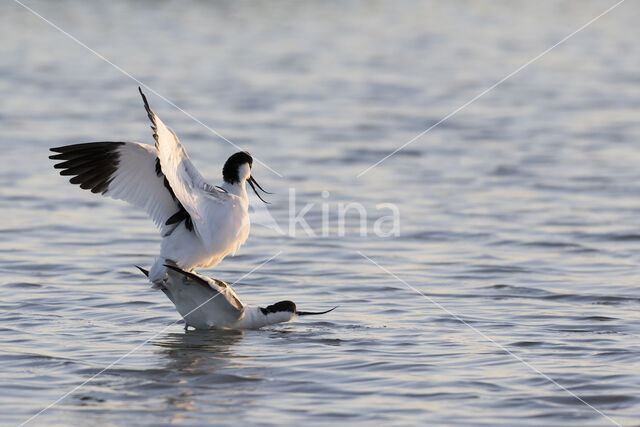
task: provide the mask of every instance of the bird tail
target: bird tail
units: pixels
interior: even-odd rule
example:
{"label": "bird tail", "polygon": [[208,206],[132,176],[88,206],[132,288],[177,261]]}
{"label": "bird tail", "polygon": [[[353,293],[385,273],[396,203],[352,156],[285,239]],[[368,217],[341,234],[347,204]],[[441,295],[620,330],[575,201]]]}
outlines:
{"label": "bird tail", "polygon": [[149,271],[137,265],[134,266],[139,269],[148,279],[149,276]]}

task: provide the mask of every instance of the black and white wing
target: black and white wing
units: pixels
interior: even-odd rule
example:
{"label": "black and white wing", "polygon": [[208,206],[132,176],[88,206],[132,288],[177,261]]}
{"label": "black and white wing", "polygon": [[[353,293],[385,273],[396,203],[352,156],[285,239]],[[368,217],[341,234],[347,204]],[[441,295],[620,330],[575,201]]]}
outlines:
{"label": "black and white wing", "polygon": [[192,272],[188,272],[172,265],[166,264],[168,276],[164,284],[167,295],[172,301],[188,325],[202,328],[214,325],[222,327],[229,326],[233,324],[244,315],[245,306],[239,299],[231,287],[222,281],[214,279]]}
{"label": "black and white wing", "polygon": [[224,199],[229,197],[226,192],[207,191],[211,186],[205,182],[203,178],[191,161],[184,148],[173,131],[160,120],[150,107],[144,94],[139,87],[149,119],[152,123],[153,135],[156,142],[156,148],[162,172],[166,178],[170,187],[191,221],[196,230],[202,236],[211,236],[219,227],[217,219],[226,217],[223,212],[218,218],[210,213],[216,210]]}
{"label": "black and white wing", "polygon": [[93,142],[52,148],[50,150],[58,154],[50,155],[51,159],[61,161],[54,166],[64,176],[72,176],[70,182],[90,191],[128,202],[145,210],[164,235],[171,232],[178,224],[177,222],[167,224],[168,220],[181,211],[181,206],[174,196],[159,168],[157,151],[154,146],[133,142]]}

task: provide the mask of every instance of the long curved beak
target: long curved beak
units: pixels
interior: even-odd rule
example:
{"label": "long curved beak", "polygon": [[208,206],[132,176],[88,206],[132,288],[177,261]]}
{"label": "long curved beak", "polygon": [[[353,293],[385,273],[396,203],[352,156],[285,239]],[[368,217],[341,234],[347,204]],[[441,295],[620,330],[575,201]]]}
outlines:
{"label": "long curved beak", "polygon": [[270,204],[261,197],[256,188],[256,186],[262,191],[267,194],[272,194],[263,189],[258,183],[251,175],[247,180],[254,192],[260,200],[267,204]]}
{"label": "long curved beak", "polygon": [[296,314],[300,316],[309,315],[320,315],[325,314],[334,310],[339,307],[337,306],[334,307],[328,310],[321,312],[310,312],[300,311],[296,311]]}

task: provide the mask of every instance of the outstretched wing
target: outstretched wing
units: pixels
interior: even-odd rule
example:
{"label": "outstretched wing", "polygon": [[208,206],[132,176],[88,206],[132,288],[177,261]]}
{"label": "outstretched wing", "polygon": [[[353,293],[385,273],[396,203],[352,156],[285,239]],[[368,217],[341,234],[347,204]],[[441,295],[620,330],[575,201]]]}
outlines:
{"label": "outstretched wing", "polygon": [[52,148],[50,150],[59,154],[51,155],[50,159],[62,161],[54,166],[64,176],[72,176],[70,182],[93,192],[128,202],[146,211],[164,235],[170,232],[177,226],[176,222],[167,224],[168,220],[181,210],[179,202],[175,200],[168,185],[165,185],[165,178],[156,166],[158,160],[157,151],[153,146],[132,142],[93,142]]}
{"label": "outstretched wing", "polygon": [[[146,97],[139,87],[148,116],[152,123],[153,135],[156,142],[156,148],[160,162],[161,171],[165,176],[174,194],[192,220],[197,230],[202,227],[203,223],[202,213],[199,208],[199,201],[208,186],[189,158],[186,152],[174,132],[161,121],[149,106]],[[210,199],[215,199],[216,192],[206,192]]]}

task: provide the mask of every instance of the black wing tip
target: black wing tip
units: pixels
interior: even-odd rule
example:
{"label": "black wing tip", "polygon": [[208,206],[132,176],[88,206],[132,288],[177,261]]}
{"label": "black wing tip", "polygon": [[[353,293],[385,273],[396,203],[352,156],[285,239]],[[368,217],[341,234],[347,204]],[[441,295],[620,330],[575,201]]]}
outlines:
{"label": "black wing tip", "polygon": [[147,277],[149,277],[149,271],[137,265],[133,265],[137,268]]}
{"label": "black wing tip", "polygon": [[340,306],[336,306],[328,310],[320,312],[312,312],[300,311],[296,311],[296,314],[300,316],[307,315],[320,315],[328,313],[334,310]]}
{"label": "black wing tip", "polygon": [[138,89],[143,101],[146,112],[149,119],[152,123],[151,128],[154,132],[153,137],[156,142],[156,147],[157,149],[158,140],[156,119],[155,113],[153,111],[150,107],[147,99],[140,86],[138,86]]}
{"label": "black wing tip", "polygon": [[146,96],[143,92],[140,86],[138,86],[138,89],[140,94],[142,98],[146,109],[148,110],[150,109],[148,103]]}
{"label": "black wing tip", "polygon": [[150,120],[155,124],[154,115],[155,115],[150,107],[146,96],[143,92],[140,86],[139,85],[138,89],[143,101],[145,109],[147,112]]}
{"label": "black wing tip", "polygon": [[81,146],[83,146],[87,144],[93,144],[91,143],[83,143],[79,144],[73,144],[48,148],[51,152],[63,154],[68,152],[73,151]]}
{"label": "black wing tip", "polygon": [[95,141],[89,142],[79,143],[49,148],[49,151],[56,153],[62,154],[66,154],[75,153],[83,151],[102,150],[112,150],[116,146],[124,145],[127,142],[119,141]]}
{"label": "black wing tip", "polygon": [[118,149],[125,142],[101,141],[95,142],[83,143],[50,148],[55,154],[49,156],[50,160],[60,161],[53,166],[63,176],[72,176],[69,183],[79,185],[82,189],[89,190],[93,193],[105,194],[118,169],[120,155]]}

